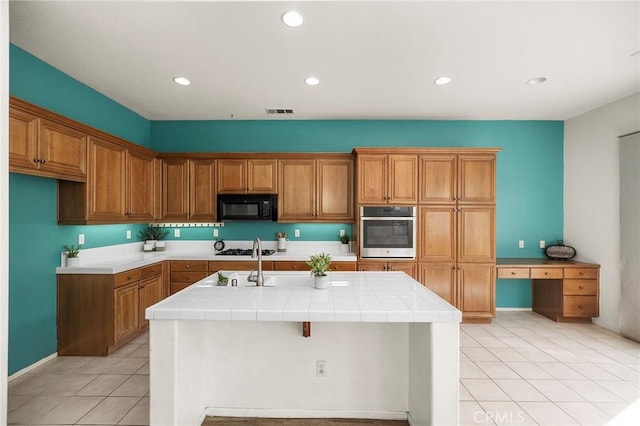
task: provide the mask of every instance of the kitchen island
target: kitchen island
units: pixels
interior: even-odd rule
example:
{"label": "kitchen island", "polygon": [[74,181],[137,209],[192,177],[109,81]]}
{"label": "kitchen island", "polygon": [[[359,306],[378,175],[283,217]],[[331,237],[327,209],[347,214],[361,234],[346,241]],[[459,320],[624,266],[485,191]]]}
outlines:
{"label": "kitchen island", "polygon": [[[147,309],[146,316],[150,323],[151,424],[197,425],[208,415],[267,417],[334,417],[408,419],[413,425],[458,424],[459,332],[460,312],[402,272],[335,272],[331,274],[332,286],[326,290],[313,290],[309,273],[289,272],[265,272],[265,287],[249,287],[245,272],[224,272],[239,283],[237,287],[216,285],[215,276],[211,276]],[[301,325],[305,322],[311,322],[311,337],[303,337]]]}

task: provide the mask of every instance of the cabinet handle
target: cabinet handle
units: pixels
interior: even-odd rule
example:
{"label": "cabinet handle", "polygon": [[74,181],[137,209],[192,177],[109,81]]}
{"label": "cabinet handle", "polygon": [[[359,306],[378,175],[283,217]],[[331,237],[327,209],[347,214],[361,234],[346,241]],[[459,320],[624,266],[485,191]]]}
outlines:
{"label": "cabinet handle", "polygon": [[292,269],[294,270],[298,268],[297,267],[296,265],[292,265],[291,268]]}
{"label": "cabinet handle", "polygon": [[581,284],[578,288],[581,290],[585,289],[584,288]]}

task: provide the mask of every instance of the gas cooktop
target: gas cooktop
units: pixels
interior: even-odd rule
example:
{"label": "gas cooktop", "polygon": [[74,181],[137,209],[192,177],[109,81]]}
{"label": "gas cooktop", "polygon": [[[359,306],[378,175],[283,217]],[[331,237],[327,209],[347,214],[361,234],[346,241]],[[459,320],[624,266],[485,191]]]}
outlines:
{"label": "gas cooktop", "polygon": [[[216,254],[221,255],[244,256],[249,256],[251,255],[253,250],[249,249],[227,249]],[[275,250],[263,249],[261,252],[262,255],[265,256],[271,255],[275,253]]]}

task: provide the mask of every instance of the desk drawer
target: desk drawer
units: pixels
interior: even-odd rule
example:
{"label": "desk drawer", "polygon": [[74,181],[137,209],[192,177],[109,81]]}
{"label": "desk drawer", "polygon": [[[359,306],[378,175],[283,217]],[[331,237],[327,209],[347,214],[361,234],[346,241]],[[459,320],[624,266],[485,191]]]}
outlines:
{"label": "desk drawer", "polygon": [[598,315],[597,296],[563,296],[563,316],[568,317],[593,317]]}
{"label": "desk drawer", "polygon": [[564,278],[581,279],[596,279],[598,275],[598,269],[594,268],[564,268]]}
{"label": "desk drawer", "polygon": [[498,270],[498,278],[505,279],[527,279],[530,277],[529,268],[507,268],[499,267]]}
{"label": "desk drawer", "polygon": [[205,278],[208,274],[207,272],[193,271],[180,271],[176,272],[170,272],[170,280],[171,284],[176,283],[194,283]]}
{"label": "desk drawer", "polygon": [[563,283],[563,295],[597,295],[597,280],[589,280],[569,279],[565,279]]}
{"label": "desk drawer", "polygon": [[531,279],[559,279],[563,278],[563,270],[560,268],[531,268]]}

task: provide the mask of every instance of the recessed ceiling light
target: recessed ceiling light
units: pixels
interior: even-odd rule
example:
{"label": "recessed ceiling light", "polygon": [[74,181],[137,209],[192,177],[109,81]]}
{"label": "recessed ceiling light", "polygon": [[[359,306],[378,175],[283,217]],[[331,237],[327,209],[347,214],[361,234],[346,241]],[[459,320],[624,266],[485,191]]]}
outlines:
{"label": "recessed ceiling light", "polygon": [[319,79],[315,77],[308,77],[304,80],[307,85],[314,86],[319,84]]}
{"label": "recessed ceiling light", "polygon": [[301,14],[295,11],[288,11],[283,14],[281,18],[284,24],[288,26],[289,27],[295,28],[301,26],[303,22],[303,18]]}
{"label": "recessed ceiling light", "polygon": [[174,77],[173,80],[176,83],[180,85],[187,86],[191,84],[191,83],[187,78],[177,76],[179,77]]}
{"label": "recessed ceiling light", "polygon": [[527,84],[530,85],[536,85],[541,84],[547,81],[547,78],[545,77],[540,77],[532,79],[531,79],[527,81]]}
{"label": "recessed ceiling light", "polygon": [[435,80],[434,79],[434,84],[439,85],[444,85],[448,84],[451,80],[451,78],[450,77],[442,76],[444,77],[440,77]]}

